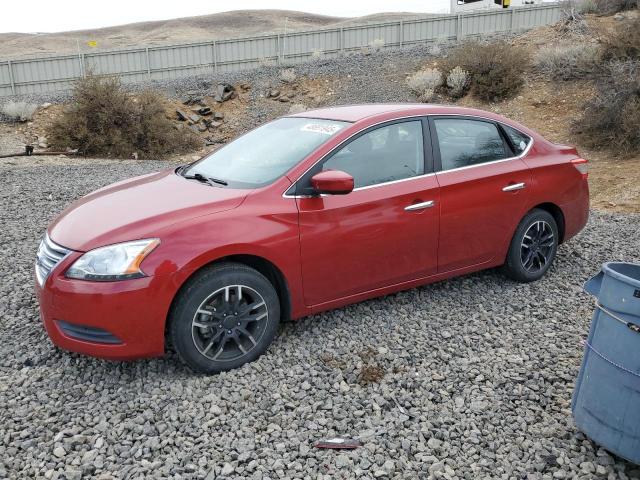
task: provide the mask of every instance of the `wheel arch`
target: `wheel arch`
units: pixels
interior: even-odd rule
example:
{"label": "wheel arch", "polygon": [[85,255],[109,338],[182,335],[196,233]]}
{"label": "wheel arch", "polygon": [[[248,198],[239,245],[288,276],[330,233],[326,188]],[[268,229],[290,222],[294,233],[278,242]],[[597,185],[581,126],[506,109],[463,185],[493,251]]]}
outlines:
{"label": "wheel arch", "polygon": [[559,238],[558,244],[563,243],[565,237],[565,233],[566,227],[564,214],[561,208],[557,204],[550,202],[546,202],[533,206],[527,213],[535,209],[538,209],[546,211],[551,214],[556,222],[558,229]]}
{"label": "wheel arch", "polygon": [[222,263],[235,263],[247,266],[256,270],[266,277],[274,287],[278,296],[280,305],[281,319],[286,320],[290,319],[292,310],[291,295],[287,280],[281,269],[274,263],[268,259],[262,256],[253,254],[228,254],[206,262],[194,269],[183,280],[173,296],[165,321],[165,344],[168,340],[169,319],[173,311],[176,301],[181,293],[188,285],[191,279],[203,270]]}

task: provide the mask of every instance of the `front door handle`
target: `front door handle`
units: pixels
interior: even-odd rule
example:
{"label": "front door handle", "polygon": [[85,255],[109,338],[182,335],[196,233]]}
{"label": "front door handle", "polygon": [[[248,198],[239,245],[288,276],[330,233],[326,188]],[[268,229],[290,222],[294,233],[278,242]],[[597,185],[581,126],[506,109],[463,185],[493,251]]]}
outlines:
{"label": "front door handle", "polygon": [[404,208],[405,211],[411,211],[420,210],[433,207],[436,203],[432,200],[428,201],[427,201],[410,205]]}
{"label": "front door handle", "polygon": [[522,183],[517,183],[508,185],[501,189],[505,192],[510,192],[524,189],[526,185],[524,182],[520,182]]}

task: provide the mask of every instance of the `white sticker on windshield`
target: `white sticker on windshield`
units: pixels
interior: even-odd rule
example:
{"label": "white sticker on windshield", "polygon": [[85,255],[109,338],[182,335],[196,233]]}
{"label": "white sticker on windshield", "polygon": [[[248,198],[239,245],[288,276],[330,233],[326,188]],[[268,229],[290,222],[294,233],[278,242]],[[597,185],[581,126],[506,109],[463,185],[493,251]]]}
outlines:
{"label": "white sticker on windshield", "polygon": [[343,127],[341,125],[331,124],[324,124],[308,123],[301,127],[301,131],[325,134],[328,135],[333,135]]}

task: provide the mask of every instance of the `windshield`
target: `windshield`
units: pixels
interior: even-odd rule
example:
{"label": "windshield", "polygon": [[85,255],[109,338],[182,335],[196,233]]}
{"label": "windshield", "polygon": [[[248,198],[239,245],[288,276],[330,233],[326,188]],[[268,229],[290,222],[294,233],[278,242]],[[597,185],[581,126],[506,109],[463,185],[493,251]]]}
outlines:
{"label": "windshield", "polygon": [[349,124],[345,122],[317,119],[289,117],[291,118],[282,118],[266,124],[240,137],[204,158],[181,172],[183,176],[200,175],[222,181],[232,188],[254,188],[266,185],[274,181]]}

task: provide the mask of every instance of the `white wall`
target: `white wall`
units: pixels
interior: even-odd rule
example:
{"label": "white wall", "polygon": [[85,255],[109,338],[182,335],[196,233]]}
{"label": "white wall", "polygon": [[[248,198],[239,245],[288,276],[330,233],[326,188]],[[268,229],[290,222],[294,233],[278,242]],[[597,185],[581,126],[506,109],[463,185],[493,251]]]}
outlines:
{"label": "white wall", "polygon": [[[450,0],[450,8],[449,13],[457,13],[470,11],[474,10],[493,9],[493,8],[502,9],[502,7],[494,3],[494,0],[485,0],[463,5],[458,5],[456,0]],[[543,0],[511,0],[511,6],[508,8],[519,7],[528,4],[536,4],[547,3]]]}

